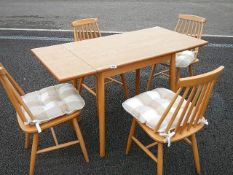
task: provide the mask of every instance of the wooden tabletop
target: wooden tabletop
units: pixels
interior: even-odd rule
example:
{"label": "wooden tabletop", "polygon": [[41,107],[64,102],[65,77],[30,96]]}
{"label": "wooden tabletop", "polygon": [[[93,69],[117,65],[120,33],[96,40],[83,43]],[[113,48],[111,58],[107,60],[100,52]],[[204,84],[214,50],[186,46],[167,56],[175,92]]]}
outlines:
{"label": "wooden tabletop", "polygon": [[31,50],[37,57],[59,81],[62,81],[101,71],[108,69],[112,66],[120,66],[160,56],[178,52],[207,44],[207,41],[198,39],[166,29],[159,27],[155,27],[146,29],[119,34],[82,41],[80,42],[74,42],[52,46],[33,49]]}
{"label": "wooden tabletop", "polygon": [[85,62],[80,58],[65,48],[63,44],[58,44],[60,45],[55,45],[51,46],[32,49],[32,51],[36,56],[58,81],[61,82],[88,75],[88,74],[92,74],[96,73],[96,70]]}

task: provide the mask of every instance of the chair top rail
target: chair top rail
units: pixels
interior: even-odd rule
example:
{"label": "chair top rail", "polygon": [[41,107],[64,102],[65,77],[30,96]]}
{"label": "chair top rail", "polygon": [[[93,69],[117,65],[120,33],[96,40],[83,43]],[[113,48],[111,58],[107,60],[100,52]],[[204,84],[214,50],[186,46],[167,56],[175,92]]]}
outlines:
{"label": "chair top rail", "polygon": [[181,19],[190,20],[198,22],[205,23],[206,22],[206,18],[199,16],[187,14],[179,14],[179,18]]}
{"label": "chair top rail", "polygon": [[98,18],[85,18],[87,19],[82,19],[73,21],[71,24],[72,27],[76,27],[84,25],[93,24],[98,22]]}

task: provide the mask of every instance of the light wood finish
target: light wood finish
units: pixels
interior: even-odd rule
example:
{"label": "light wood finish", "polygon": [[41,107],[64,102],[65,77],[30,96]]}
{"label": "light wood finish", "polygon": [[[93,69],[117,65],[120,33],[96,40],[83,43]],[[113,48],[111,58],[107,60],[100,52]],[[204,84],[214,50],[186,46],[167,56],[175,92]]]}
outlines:
{"label": "light wood finish", "polygon": [[[185,50],[190,49],[201,46],[207,44],[206,41],[194,38],[172,31],[160,27],[156,27],[130,32],[119,34],[87,40],[80,42],[74,42],[62,44],[65,48],[78,57],[79,57],[94,68],[97,72],[102,71],[107,71],[115,68],[111,68],[111,64],[112,65],[116,66],[116,69],[121,66],[127,65],[144,60],[150,59],[161,56],[168,55]],[[167,59],[163,61],[170,60],[171,59]],[[72,68],[75,68],[73,64]],[[179,41],[179,44],[176,43]]]}
{"label": "light wood finish", "polygon": [[74,79],[71,81],[73,85],[77,90],[78,88],[77,80],[78,81],[77,79],[76,79]]}
{"label": "light wood finish", "polygon": [[157,164],[157,175],[162,175],[163,173],[163,144],[162,143],[158,143],[157,155],[158,159]]}
{"label": "light wood finish", "polygon": [[33,175],[35,170],[34,166],[35,167],[36,156],[37,152],[38,142],[39,135],[40,134],[36,133],[34,134],[33,135],[33,140],[31,153],[30,168],[29,175]]}
{"label": "light wood finish", "polygon": [[61,45],[56,45],[38,48],[32,49],[32,51],[35,55],[41,62],[50,72],[59,82],[65,82],[70,81],[81,78],[85,76],[95,74],[96,70],[82,59],[78,59],[78,56],[74,55],[73,53],[66,49],[63,44],[59,44]]}
{"label": "light wood finish", "polygon": [[99,120],[99,135],[100,155],[101,157],[105,156],[105,88],[104,81],[105,81],[103,76],[102,73],[98,73],[97,76],[97,109]]}
{"label": "light wood finish", "polygon": [[136,120],[134,117],[132,120],[132,124],[131,125],[128,139],[127,143],[126,154],[128,154],[131,148],[132,143],[132,139],[131,139],[134,135],[135,130],[136,126]]}
{"label": "light wood finish", "polygon": [[55,144],[58,145],[59,144],[57,138],[53,127],[50,128]]}
{"label": "light wood finish", "polygon": [[150,148],[159,144],[157,142],[153,142],[155,143],[152,143],[146,146],[146,148]]}
{"label": "light wood finish", "polygon": [[191,140],[192,148],[194,159],[195,164],[197,173],[200,174],[201,169],[199,155],[197,143],[196,138],[194,133],[192,136],[191,134]]}
{"label": "light wood finish", "polygon": [[[30,168],[29,174],[32,175],[34,174],[34,169],[36,157],[36,154],[47,152],[70,146],[74,144],[80,143],[81,148],[84,155],[84,157],[87,162],[89,161],[88,157],[83,138],[82,137],[78,124],[76,120],[80,113],[80,111],[77,111],[69,115],[65,115],[49,121],[41,124],[40,125],[40,126],[43,132],[46,129],[50,129],[52,133],[53,139],[54,137],[55,146],[54,146],[40,150],[37,149],[38,145],[38,139],[39,135],[37,129],[35,125],[25,125],[25,117],[23,112],[22,111],[22,107],[28,113],[29,117],[33,118],[33,115],[27,107],[23,101],[21,97],[24,93],[23,91],[3,66],[4,65],[0,64],[0,81],[15,109],[17,114],[17,119],[20,127],[25,134],[25,148],[29,148],[29,137],[31,133],[33,136],[33,140],[31,153]],[[75,130],[78,138],[79,139],[68,143],[59,144],[54,130],[53,127],[62,123],[67,122],[69,122],[72,121]]]}
{"label": "light wood finish", "polygon": [[191,141],[187,138],[184,138],[184,142],[185,142],[190,145],[192,145]]}
{"label": "light wood finish", "polygon": [[132,139],[145,153],[153,160],[157,163],[158,160],[157,159],[150,150],[149,152],[149,149],[145,148],[147,147],[143,145],[137,138],[133,137],[132,138]]}
{"label": "light wood finish", "polygon": [[136,95],[140,93],[140,69],[136,69],[135,83],[135,93]]}
{"label": "light wood finish", "polygon": [[[155,76],[154,73],[156,69],[156,64],[154,64],[151,68],[150,74],[149,77],[147,84],[147,90],[149,90],[152,85],[153,77]],[[166,71],[167,73],[167,70]]]}
{"label": "light wood finish", "polygon": [[176,91],[176,85],[177,87],[176,82],[176,71],[175,67],[176,61],[176,57],[174,53],[171,57],[172,57],[170,61],[170,65],[171,65],[169,68],[169,75],[170,77],[174,77],[175,78],[170,78],[169,81],[170,88],[175,91]]}
{"label": "light wood finish", "polygon": [[[100,152],[101,157],[105,156],[105,102],[104,79],[117,75],[143,68],[153,64],[162,63],[166,61],[170,61],[174,57],[175,53],[185,50],[205,45],[207,41],[202,40],[191,37],[169,30],[159,27],[151,28],[103,37],[99,37],[94,39],[84,40],[80,42],[74,42],[57,45],[57,47],[50,47],[32,49],[32,52],[36,55],[38,59],[42,61],[53,75],[58,75],[54,77],[59,81],[71,80],[75,78],[84,77],[91,74],[95,74],[97,78],[97,109],[99,120],[99,130]],[[56,62],[57,50],[61,47],[65,48],[64,54],[69,53],[78,59],[74,62],[72,57],[66,57],[59,52],[58,58],[62,57],[67,59],[60,59]],[[83,68],[79,69],[79,60],[86,63],[87,67],[93,68],[87,73]],[[171,89],[175,91],[175,81],[171,80],[172,85]],[[46,53],[48,51],[53,55],[42,55],[44,48]],[[136,87],[139,87],[139,78],[136,78]],[[171,74],[175,73],[175,68],[171,68]],[[63,65],[61,70],[57,69],[58,65]],[[174,79],[176,75],[172,75],[169,79]],[[115,66],[115,68],[111,68],[111,64]],[[50,56],[54,58],[50,60]],[[138,88],[135,92],[139,92]],[[170,67],[175,65],[171,64]]]}
{"label": "light wood finish", "polygon": [[[88,18],[86,19],[76,20],[72,22],[71,26],[73,27],[74,33],[74,41],[78,42],[79,41],[96,38],[101,37],[101,35],[98,24],[98,19],[96,18]],[[120,74],[121,78],[121,82],[117,81],[118,80],[113,79],[109,82],[105,82],[105,84],[107,84],[111,82],[114,82],[122,86],[125,93],[126,98],[128,98],[128,90],[124,74]],[[84,76],[80,82],[80,85],[81,86],[87,90],[90,93],[95,96],[96,96],[96,94],[94,90],[93,91],[94,87],[89,87],[88,85],[84,83],[84,78],[85,78]],[[77,86],[77,81],[72,82]],[[82,88],[80,87],[79,90],[80,94],[82,89]]]}
{"label": "light wood finish", "polygon": [[87,19],[76,20],[71,23],[72,29],[73,27],[74,41],[80,41],[88,39],[92,39],[94,38],[101,37],[101,35],[98,24],[98,19],[96,18],[85,18]]}
{"label": "light wood finish", "polygon": [[[185,78],[181,78],[178,83],[178,90],[162,115],[160,119],[156,124],[156,126],[153,130],[144,124],[140,123],[137,119],[133,118],[133,120],[130,131],[127,144],[126,153],[127,155],[131,147],[132,141],[133,141],[150,157],[157,162],[157,175],[163,175],[163,145],[167,143],[165,137],[161,136],[158,131],[161,125],[164,121],[172,107],[175,102],[178,104],[171,117],[169,115],[169,120],[164,133],[175,132],[173,137],[171,137],[171,143],[176,142],[182,140],[189,144],[192,148],[193,152],[194,160],[197,172],[199,175],[201,170],[198,149],[195,134],[199,131],[204,127],[204,123],[200,121],[204,115],[205,110],[208,104],[209,99],[213,90],[213,88],[218,78],[223,71],[224,67],[220,65],[220,67],[210,72],[203,74],[195,76]],[[134,134],[136,124],[141,127],[144,132],[152,139],[153,139],[153,143],[145,146],[138,140]],[[157,157],[154,157],[149,149],[154,146],[158,146]],[[178,121],[174,128],[171,126],[176,119]],[[182,104],[184,104],[184,108],[181,109]],[[179,94],[182,98],[178,99]],[[189,138],[190,136],[191,140]]]}
{"label": "light wood finish", "polygon": [[30,144],[30,134],[29,133],[25,133],[25,149],[28,149]]}
{"label": "light wood finish", "polygon": [[[203,32],[203,28],[206,21],[206,19],[202,17],[193,15],[181,14],[178,16],[178,20],[175,29],[175,31],[198,39],[202,39],[201,38]],[[164,70],[161,71],[155,74],[155,69],[156,65],[154,64],[151,69],[150,75],[147,84],[147,89],[148,91],[151,87],[153,79],[155,76],[163,74]],[[189,76],[193,76],[193,72],[192,65],[198,63],[199,61],[197,57],[199,47],[197,47],[190,50],[194,51],[196,59],[194,60],[192,64],[188,66],[188,68]],[[180,75],[180,69],[177,73],[179,74],[177,80],[179,79]]]}
{"label": "light wood finish", "polygon": [[63,148],[74,145],[75,144],[81,143],[77,140],[74,141],[71,141],[66,143],[60,144],[53,146],[42,149],[38,151],[37,150],[37,154],[39,154],[49,152]]}
{"label": "light wood finish", "polygon": [[72,120],[73,126],[76,132],[77,138],[79,139],[81,150],[82,148],[82,152],[87,163],[88,162],[89,162],[88,154],[86,149],[84,140],[82,136],[80,128],[76,119],[77,118],[73,118]]}

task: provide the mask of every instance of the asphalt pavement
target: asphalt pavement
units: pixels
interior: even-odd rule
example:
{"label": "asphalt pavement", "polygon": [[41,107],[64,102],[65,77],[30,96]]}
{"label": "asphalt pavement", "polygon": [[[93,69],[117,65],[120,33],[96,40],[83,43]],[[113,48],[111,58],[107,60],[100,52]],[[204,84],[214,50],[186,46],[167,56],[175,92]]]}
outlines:
{"label": "asphalt pavement", "polygon": [[[86,144],[90,159],[90,163],[86,163],[83,158],[79,146],[75,146],[62,150],[56,151],[51,153],[38,155],[36,162],[36,174],[91,174],[95,175],[110,174],[122,175],[149,174],[155,174],[156,168],[155,163],[144,154],[139,148],[134,145],[132,150],[129,155],[125,155],[125,148],[130,125],[131,117],[122,109],[121,104],[125,99],[122,89],[116,85],[107,85],[106,102],[106,149],[107,153],[105,158],[99,158],[98,135],[98,122],[96,114],[95,102],[95,98],[84,90],[81,94],[85,100],[86,105],[81,114],[79,121]],[[232,50],[233,52],[232,38],[227,37],[221,38],[205,37],[209,42],[208,46],[201,48],[199,57],[201,62],[194,69],[196,74],[207,72],[221,65],[225,65],[225,71],[218,81],[209,105],[205,115],[208,118],[209,124],[204,130],[197,135],[202,169],[201,174],[206,175],[233,174],[233,154],[232,107],[233,96],[232,89],[232,71],[233,67],[232,60]],[[72,33],[68,32],[47,32],[13,31],[0,31],[0,61],[8,70],[25,91],[29,92],[58,83],[54,78],[40,63],[32,54],[30,50],[33,48],[72,41]],[[24,136],[18,127],[14,111],[1,86],[0,89],[0,141],[0,174],[8,175],[17,174],[27,174],[29,169],[30,149],[26,151],[23,147],[24,143]],[[165,145],[164,166],[164,174],[185,174],[192,175],[196,174],[191,149],[184,143],[174,143],[169,149]],[[75,139],[75,137],[68,123],[66,124],[55,128],[59,142]],[[46,131],[40,135],[40,148],[53,144],[51,133]],[[149,73],[149,68],[144,68],[141,75],[140,91],[144,92]],[[134,96],[134,88],[133,84],[135,76],[133,72],[127,73],[127,82],[129,86],[130,96]],[[155,79],[154,84],[155,87],[168,87],[166,78],[160,77]],[[139,128],[136,134],[146,142],[151,141]],[[88,83],[94,83],[93,78],[89,78]],[[185,70],[183,76],[187,75]]]}
{"label": "asphalt pavement", "polygon": [[[169,0],[160,1],[156,0],[103,0],[56,0],[1,0],[0,5],[0,61],[7,69],[25,91],[30,92],[58,83],[54,78],[35,57],[29,49],[72,41],[72,33],[61,31],[15,30],[15,28],[44,29],[60,29],[69,30],[71,20],[88,17],[98,17],[102,31],[130,31],[158,25],[169,29],[173,29],[179,13],[189,13],[207,17],[207,22],[205,26],[203,39],[209,41],[208,45],[201,48],[199,55],[200,62],[194,68],[195,74],[207,72],[221,65],[225,66],[224,72],[217,83],[205,115],[209,123],[204,130],[197,134],[201,165],[201,175],[233,175],[233,169],[233,122],[232,115],[233,93],[232,89],[233,85],[233,37],[225,36],[207,36],[211,35],[233,35],[233,0],[205,0],[201,1],[189,0],[181,0],[177,1]],[[134,144],[129,155],[125,156],[125,149],[131,118],[123,109],[121,105],[125,98],[121,87],[114,85],[109,85],[106,89],[106,158],[99,158],[98,125],[94,97],[84,90],[81,94],[85,100],[86,104],[80,116],[79,121],[89,155],[90,163],[85,162],[79,146],[75,146],[46,154],[37,155],[35,174],[43,174],[110,175],[144,175],[155,174],[157,165]],[[30,149],[24,150],[24,136],[17,124],[15,113],[2,87],[0,87],[0,174],[9,175],[28,174],[30,155]],[[164,175],[192,175],[196,174],[191,148],[186,144],[181,142],[172,144],[168,149],[165,145],[164,164]],[[76,137],[68,123],[55,128],[59,142],[71,140]],[[48,130],[41,134],[39,147],[42,148],[53,144],[52,135]],[[143,68],[141,75],[140,92],[145,90],[150,68]],[[135,76],[134,72],[128,72],[126,76],[129,87],[130,97],[135,93],[133,84]],[[154,82],[154,87],[168,87],[168,80],[164,77],[157,77]],[[151,140],[139,129],[137,129],[137,136],[143,139],[146,144]],[[87,82],[94,85],[94,77],[89,77]],[[187,72],[183,70],[183,76],[187,76]]]}
{"label": "asphalt pavement", "polygon": [[178,1],[170,0],[55,0],[1,0],[0,5],[0,28],[32,28],[65,29],[70,29],[70,23],[75,19],[79,19],[89,17],[98,17],[100,22],[101,30],[110,31],[128,31],[156,26],[159,26],[173,29],[177,20],[177,15],[180,13],[187,13],[206,17],[207,21],[204,31],[204,34],[222,35],[233,35],[233,25],[232,21],[233,17],[233,0],[176,0]]}

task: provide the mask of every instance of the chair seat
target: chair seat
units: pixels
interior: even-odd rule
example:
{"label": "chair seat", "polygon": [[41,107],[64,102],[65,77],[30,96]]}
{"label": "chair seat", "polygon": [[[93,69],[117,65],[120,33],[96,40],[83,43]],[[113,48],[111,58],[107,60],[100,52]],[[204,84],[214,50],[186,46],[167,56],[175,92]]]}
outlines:
{"label": "chair seat", "polygon": [[85,104],[83,98],[79,95],[77,90],[70,84],[66,83],[62,84],[60,84],[41,89],[42,90],[32,92],[22,96],[22,98],[24,102],[29,109],[33,115],[31,119],[24,109],[23,108],[23,112],[27,121],[25,122],[29,124],[41,123],[54,119],[60,116],[62,116],[66,114],[70,114],[83,108]]}
{"label": "chair seat", "polygon": [[177,53],[176,56],[176,67],[180,68],[184,68],[187,67],[192,64],[195,59],[196,59],[195,56],[194,52],[187,50],[185,50],[185,51]]}
{"label": "chair seat", "polygon": [[[185,51],[177,53],[176,56],[176,67],[179,68],[185,68],[192,64],[193,64],[199,61],[195,56],[195,53],[193,51],[185,50]],[[170,61],[167,61],[163,64],[170,65]]]}
{"label": "chair seat", "polygon": [[[174,92],[168,89],[164,88],[156,88],[156,89],[142,93],[134,97],[127,100],[122,104],[123,108],[140,122],[152,129],[156,129],[155,128],[162,115],[166,109],[175,94]],[[178,97],[168,114],[164,121],[162,123],[158,131],[158,132],[162,133],[165,132],[166,127],[168,124],[174,112],[178,105],[178,103],[182,97],[178,95]],[[178,121],[178,117],[176,117],[176,118],[172,125],[171,129],[174,129]],[[186,103],[186,100],[182,105],[178,113],[178,116],[180,115]]]}

